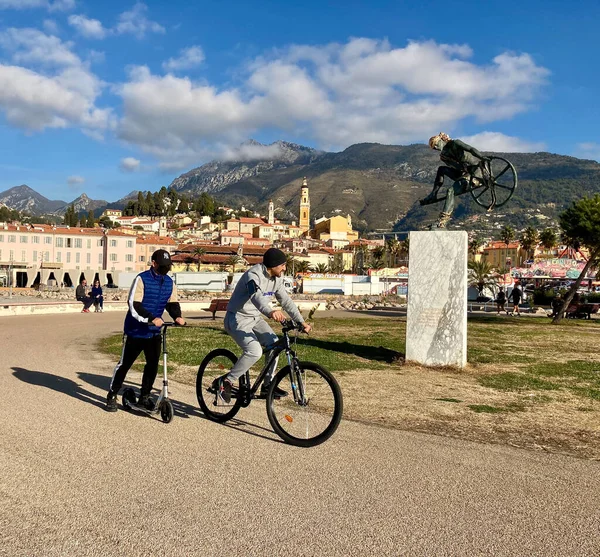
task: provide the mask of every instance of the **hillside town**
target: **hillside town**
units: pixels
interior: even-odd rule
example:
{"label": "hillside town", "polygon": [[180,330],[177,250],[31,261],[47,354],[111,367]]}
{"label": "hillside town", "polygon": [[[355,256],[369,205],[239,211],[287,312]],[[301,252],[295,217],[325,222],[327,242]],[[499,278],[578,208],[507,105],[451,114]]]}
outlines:
{"label": "hillside town", "polygon": [[[298,221],[283,222],[275,216],[275,203],[270,200],[266,216],[244,208],[218,207],[217,212],[223,217],[218,220],[193,210],[166,212],[160,216],[143,214],[131,215],[131,210],[105,209],[97,221],[66,214],[64,219],[75,224],[28,224],[15,221],[0,223],[0,285],[24,288],[73,287],[84,278],[89,282],[96,280],[109,287],[119,286],[119,274],[127,275],[145,270],[154,251],[161,248],[171,252],[174,273],[222,272],[232,276],[261,261],[264,253],[270,246],[282,249],[288,256],[288,273],[293,279],[339,278],[345,275],[380,277],[379,286],[373,293],[379,294],[404,292],[408,276],[408,238],[397,234],[374,239],[359,238],[358,232],[353,229],[351,215],[312,218],[308,179],[304,178],[298,185]],[[502,275],[501,282],[510,285],[519,278],[536,279],[536,286],[543,279],[576,277],[583,267],[588,256],[585,249],[573,249],[561,244],[551,229],[538,233],[529,226],[518,241],[513,230],[502,240],[472,236],[469,252],[470,261],[481,262]],[[296,280],[295,289],[299,292],[304,281]],[[589,287],[595,287],[594,277],[589,277]]]}

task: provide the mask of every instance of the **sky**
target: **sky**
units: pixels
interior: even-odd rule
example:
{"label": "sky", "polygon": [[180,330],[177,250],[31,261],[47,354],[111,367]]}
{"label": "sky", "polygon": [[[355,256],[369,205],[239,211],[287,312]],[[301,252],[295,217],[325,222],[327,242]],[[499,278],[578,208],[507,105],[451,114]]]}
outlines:
{"label": "sky", "polygon": [[[511,152],[546,151],[600,161],[599,54],[597,23],[600,19],[600,1],[569,2],[553,0],[471,0],[436,2],[369,0],[283,2],[279,1],[102,0],[0,0],[0,191],[25,183],[49,199],[72,200],[84,192],[93,199],[117,200],[133,190],[158,190],[182,173],[213,159],[239,160],[277,156],[277,148],[268,145],[279,139],[334,152],[363,141],[391,144],[423,143],[441,130],[483,150]],[[243,145],[251,137],[268,147]]]}

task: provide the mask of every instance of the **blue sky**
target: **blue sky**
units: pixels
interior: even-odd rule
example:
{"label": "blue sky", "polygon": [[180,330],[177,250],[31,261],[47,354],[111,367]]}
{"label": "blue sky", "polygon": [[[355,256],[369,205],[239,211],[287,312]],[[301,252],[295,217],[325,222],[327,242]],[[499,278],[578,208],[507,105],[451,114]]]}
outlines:
{"label": "blue sky", "polygon": [[600,160],[598,92],[600,87],[598,32],[600,2],[464,0],[460,2],[350,1],[259,2],[183,1],[0,0],[0,191],[25,183],[49,198],[70,201],[83,192],[96,199],[116,200],[134,189],[157,190],[183,172],[215,158],[277,157],[277,148],[239,147],[249,137],[268,145],[279,139],[334,151],[364,141],[401,144],[423,142],[441,130],[486,150],[551,152]]}

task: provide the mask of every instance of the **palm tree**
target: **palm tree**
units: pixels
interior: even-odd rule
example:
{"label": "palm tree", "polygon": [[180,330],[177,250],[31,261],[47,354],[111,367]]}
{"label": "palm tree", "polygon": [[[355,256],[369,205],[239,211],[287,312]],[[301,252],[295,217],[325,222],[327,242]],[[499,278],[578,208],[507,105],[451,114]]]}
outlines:
{"label": "palm tree", "polygon": [[472,237],[469,243],[469,252],[472,256],[474,258],[477,254],[484,243],[482,239],[478,236],[473,236],[475,237]]}
{"label": "palm tree", "polygon": [[304,260],[299,260],[295,262],[295,272],[298,273],[308,273],[310,269],[310,265],[308,261]]}
{"label": "palm tree", "polygon": [[408,235],[407,238],[401,242],[400,243],[400,257],[404,259],[406,261],[408,261],[409,256],[410,238]]}
{"label": "palm tree", "polygon": [[557,243],[557,237],[555,231],[551,228],[545,228],[541,233],[539,238],[542,246],[548,251],[552,250],[556,247]]}
{"label": "palm tree", "polygon": [[473,286],[477,288],[480,296],[481,296],[485,288],[493,288],[497,286],[499,277],[495,269],[494,270],[486,260],[478,261],[472,260],[468,262],[468,276],[469,286]]}
{"label": "palm tree", "polygon": [[535,248],[538,244],[539,238],[538,232],[532,226],[528,226],[522,234],[520,238],[520,242],[523,249],[525,250],[527,259],[528,260],[533,258]]}
{"label": "palm tree", "polygon": [[241,264],[244,263],[244,259],[241,257],[237,255],[233,255],[229,257],[228,257],[226,261],[225,262],[225,266],[227,267],[231,266],[232,269],[231,272],[232,275],[235,274],[235,269],[237,264]]}
{"label": "palm tree", "polygon": [[184,260],[185,266],[186,264],[185,271],[190,271],[190,267],[193,262],[193,258],[190,256],[186,256]]}
{"label": "palm tree", "polygon": [[500,235],[500,239],[506,246],[504,270],[506,273],[506,261],[508,258],[508,248],[509,244],[513,241],[515,237],[515,233],[513,228],[507,225],[502,228]]}
{"label": "palm tree", "polygon": [[389,267],[395,267],[397,262],[397,258],[400,253],[401,248],[400,247],[400,242],[395,238],[391,238],[387,240],[386,247],[387,251],[391,257],[390,256]]}
{"label": "palm tree", "polygon": [[192,255],[195,256],[197,264],[197,268],[198,272],[200,271],[201,261],[201,257],[206,254],[206,249],[201,247],[195,247],[192,252]]}
{"label": "palm tree", "polygon": [[313,271],[317,273],[323,273],[323,274],[328,272],[328,265],[324,263],[319,263],[313,266]]}

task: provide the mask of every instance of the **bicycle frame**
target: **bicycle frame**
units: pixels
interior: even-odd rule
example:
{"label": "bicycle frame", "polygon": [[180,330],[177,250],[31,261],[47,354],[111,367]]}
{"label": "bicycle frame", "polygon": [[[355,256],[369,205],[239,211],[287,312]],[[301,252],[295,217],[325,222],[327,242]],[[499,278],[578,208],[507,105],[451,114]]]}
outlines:
{"label": "bicycle frame", "polygon": [[[290,376],[290,380],[294,399],[297,403],[304,402],[304,389],[301,380],[298,380],[294,377],[297,372],[297,358],[296,353],[291,347],[290,339],[288,334],[288,330],[284,329],[283,334],[283,338],[274,344],[266,348],[269,352],[265,364],[253,385],[249,388],[250,382],[249,370],[246,372],[240,384],[241,390],[239,394],[242,398],[242,406],[247,407],[250,403],[252,399],[257,398],[255,395],[265,378],[271,367],[282,352],[286,353],[287,361],[291,371]],[[275,375],[275,369],[272,374]]]}

